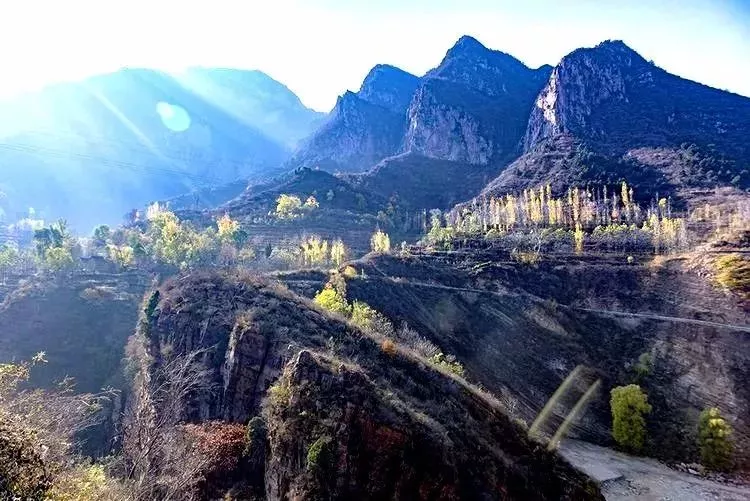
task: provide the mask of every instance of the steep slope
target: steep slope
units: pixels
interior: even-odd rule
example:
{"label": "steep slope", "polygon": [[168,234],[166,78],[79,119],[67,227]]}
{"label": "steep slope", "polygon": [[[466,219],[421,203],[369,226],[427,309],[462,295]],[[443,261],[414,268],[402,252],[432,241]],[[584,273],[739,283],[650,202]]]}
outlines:
{"label": "steep slope", "polygon": [[715,89],[672,75],[650,63],[620,41],[606,41],[593,48],[579,49],[564,57],[552,72],[546,85],[537,98],[529,119],[524,139],[524,155],[508,167],[491,186],[489,191],[499,193],[551,180],[560,187],[574,183],[613,182],[633,178],[639,181],[642,195],[651,196],[656,192],[674,192],[684,187],[733,185],[743,189],[750,186],[747,168],[750,158],[750,140],[744,132],[750,125],[750,98]]}
{"label": "steep slope", "polygon": [[508,54],[488,49],[472,37],[464,36],[447,53],[440,65],[425,75],[408,111],[408,127],[404,149],[431,157],[481,165],[506,162],[518,153],[518,146],[523,134],[534,99],[550,73],[550,68],[545,66],[535,70],[530,69]]}
{"label": "steep slope", "polygon": [[106,386],[122,387],[122,368],[120,364],[127,339],[132,333],[138,314],[138,307],[150,282],[147,276],[134,272],[117,274],[81,274],[56,280],[41,278],[31,278],[7,295],[0,305],[0,324],[2,328],[0,339],[0,362],[29,360],[37,353],[44,352],[47,363],[39,365],[32,371],[32,384],[49,387],[69,376],[74,379],[76,390],[82,392],[97,392]]}
{"label": "steep slope", "polygon": [[[624,258],[549,256],[533,267],[514,261],[507,250],[487,248],[463,252],[405,257],[373,256],[351,263],[359,275],[347,281],[347,297],[366,302],[399,325],[402,321],[463,363],[469,376],[497,395],[506,396],[519,416],[531,423],[563,380],[578,364],[585,367],[572,390],[557,403],[547,429],[552,433],[580,396],[595,379],[602,379],[603,387],[583,418],[571,428],[574,435],[607,444],[611,442],[608,394],[613,386],[637,382],[644,387],[655,410],[649,418],[649,452],[659,457],[692,461],[697,456],[695,436],[699,411],[717,405],[733,424],[740,461],[750,460],[750,394],[745,382],[750,375],[750,329],[747,325],[747,313],[740,302],[722,293],[678,259],[663,267],[627,265]],[[299,277],[299,290],[311,295],[322,286],[310,276]],[[647,374],[639,376],[635,369],[644,353],[650,360]],[[281,278],[297,290],[297,279],[292,275]]]}
{"label": "steep slope", "polygon": [[[219,184],[242,178],[261,178],[275,171],[288,156],[287,146],[273,139],[258,127],[291,114],[309,115],[284,87],[261,74],[227,70],[204,70],[198,73],[201,85],[160,72],[146,69],[124,69],[114,73],[93,77],[83,81],[58,84],[0,105],[0,114],[6,118],[0,125],[0,188],[8,197],[10,219],[32,207],[48,219],[64,217],[84,232],[99,222],[117,223],[128,210],[154,200],[178,195],[206,185]],[[227,97],[241,94],[249,96],[238,105],[231,104]],[[250,110],[256,100],[263,100],[265,106]]]}
{"label": "steep slope", "polygon": [[289,168],[308,167],[318,167],[334,172],[343,171],[354,172],[366,170],[383,158],[394,154],[399,147],[404,126],[404,116],[393,112],[389,109],[369,102],[361,98],[357,94],[347,91],[344,95],[340,96],[328,119],[310,138],[306,139],[287,164]]}
{"label": "steep slope", "polygon": [[497,173],[497,169],[481,168],[461,162],[431,158],[412,153],[404,153],[383,160],[370,170],[360,175],[354,175],[347,178],[356,186],[386,198],[395,197],[413,209],[446,209],[477,194]]}
{"label": "steep slope", "polygon": [[[260,412],[262,400],[265,408],[249,429],[252,457],[259,474],[253,478],[249,469],[244,470],[245,480],[266,499],[468,499],[602,499],[597,488],[578,472],[534,442],[490,400],[462,380],[440,372],[408,351],[381,349],[380,341],[328,315],[273,283],[242,276],[193,274],[168,282],[159,288],[158,303],[143,320],[138,340],[145,348],[141,363],[142,377],[153,373],[173,356],[208,347],[204,361],[219,389],[192,395],[184,405],[184,417],[194,421],[217,419],[243,423]],[[143,390],[136,384],[136,395]]]}
{"label": "steep slope", "polygon": [[288,165],[292,167],[319,167],[334,171],[358,172],[368,169],[384,158],[396,153],[401,145],[405,124],[405,113],[418,82],[418,78],[390,65],[377,65],[369,72],[357,93],[348,91],[339,98],[327,121],[297,150]]}

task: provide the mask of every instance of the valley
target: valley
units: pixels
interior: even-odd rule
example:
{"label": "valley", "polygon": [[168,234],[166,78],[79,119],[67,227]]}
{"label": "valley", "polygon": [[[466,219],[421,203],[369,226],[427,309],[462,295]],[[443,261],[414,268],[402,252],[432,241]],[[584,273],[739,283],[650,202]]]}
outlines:
{"label": "valley", "polygon": [[[28,118],[27,130],[8,132],[1,156],[3,186],[0,258],[0,499],[234,500],[743,499],[750,494],[750,323],[750,99],[671,75],[617,40],[575,50],[553,66],[532,67],[464,35],[421,77],[383,63],[372,68],[356,92],[346,90],[328,115],[309,110],[288,88],[259,71],[193,67],[180,77],[136,68],[48,88],[10,104],[1,112]],[[67,112],[30,114],[30,108],[53,109],[62,101],[91,111],[91,123],[78,123]],[[166,131],[150,108],[166,101],[187,112],[187,127],[176,126],[180,109],[169,108]],[[39,135],[40,121],[68,121],[63,133]]]}

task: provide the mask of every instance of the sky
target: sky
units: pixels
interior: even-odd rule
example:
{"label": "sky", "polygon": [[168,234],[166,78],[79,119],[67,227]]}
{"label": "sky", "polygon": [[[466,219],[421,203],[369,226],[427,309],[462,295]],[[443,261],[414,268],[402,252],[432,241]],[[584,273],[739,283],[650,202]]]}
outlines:
{"label": "sky", "polygon": [[346,89],[357,90],[369,69],[377,63],[389,63],[419,75],[438,65],[445,53],[461,35],[470,34],[489,47],[512,54],[531,67],[555,63],[575,48],[594,45],[605,39],[621,39],[644,56],[672,73],[750,97],[750,0],[453,0],[233,0],[23,0],[0,5],[0,95],[8,96],[57,81],[75,79],[128,66],[142,66],[174,71],[194,65],[260,69],[290,87],[308,107],[327,112]]}

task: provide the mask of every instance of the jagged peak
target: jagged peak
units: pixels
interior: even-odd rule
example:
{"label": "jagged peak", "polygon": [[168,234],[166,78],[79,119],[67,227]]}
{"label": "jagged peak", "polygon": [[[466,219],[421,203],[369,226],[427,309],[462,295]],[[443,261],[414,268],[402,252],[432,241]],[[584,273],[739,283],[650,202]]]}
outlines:
{"label": "jagged peak", "polygon": [[427,76],[433,76],[448,64],[460,60],[468,61],[483,60],[490,60],[492,65],[501,67],[515,71],[530,71],[528,67],[521,61],[506,52],[488,48],[475,38],[468,35],[464,35],[448,50],[440,65],[435,69],[430,71]]}
{"label": "jagged peak", "polygon": [[566,55],[561,61],[561,63],[575,59],[581,56],[588,56],[616,58],[623,61],[627,60],[630,63],[634,62],[643,63],[647,61],[636,51],[630,47],[622,40],[605,40],[592,47],[579,48]]}

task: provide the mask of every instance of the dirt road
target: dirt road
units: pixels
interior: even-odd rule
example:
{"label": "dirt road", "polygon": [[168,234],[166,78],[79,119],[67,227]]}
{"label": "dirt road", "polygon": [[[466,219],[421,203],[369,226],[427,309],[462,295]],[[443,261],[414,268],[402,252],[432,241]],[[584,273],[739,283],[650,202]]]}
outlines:
{"label": "dirt road", "polygon": [[606,448],[583,442],[568,440],[562,444],[559,452],[573,465],[588,474],[601,485],[602,492],[608,501],[632,500],[655,501],[746,501],[750,500],[750,486],[737,486],[718,483],[700,477],[674,470],[655,460],[630,456]]}

